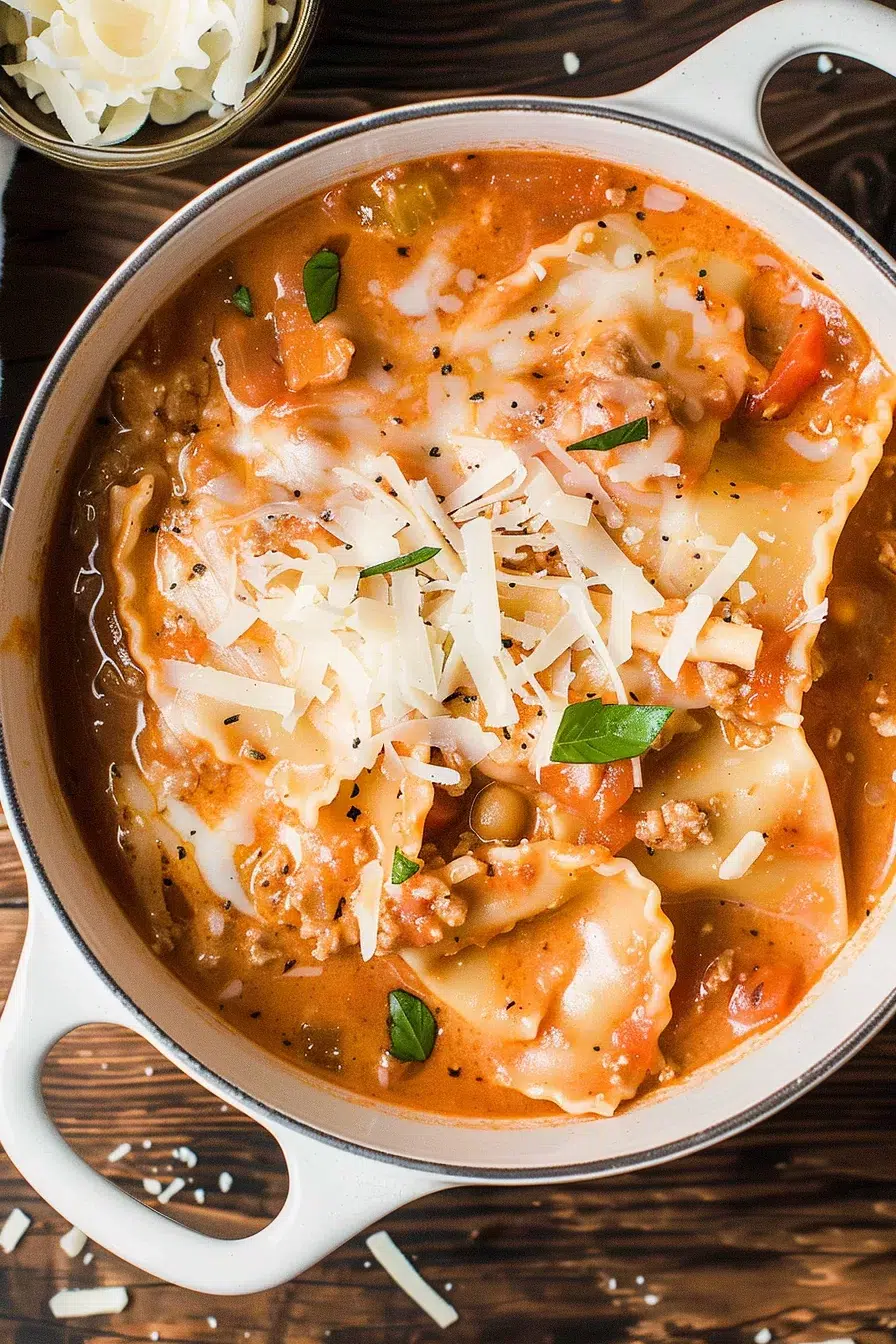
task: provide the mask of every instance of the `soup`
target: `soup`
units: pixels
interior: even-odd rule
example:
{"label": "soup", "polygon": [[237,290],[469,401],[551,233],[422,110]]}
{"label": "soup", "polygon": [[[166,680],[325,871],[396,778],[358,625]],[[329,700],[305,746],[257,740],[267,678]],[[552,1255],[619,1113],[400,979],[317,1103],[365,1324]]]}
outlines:
{"label": "soup", "polygon": [[890,459],[879,465],[896,395],[894,378],[824,280],[715,205],[615,164],[535,152],[497,151],[414,162],[300,202],[217,256],[157,314],[113,372],[82,439],[47,576],[44,661],[60,776],[92,852],[133,923],[171,970],[237,1029],[327,1084],[390,1105],[478,1118],[605,1116],[785,1019],[887,888],[893,832],[896,707],[891,707],[896,559]]}

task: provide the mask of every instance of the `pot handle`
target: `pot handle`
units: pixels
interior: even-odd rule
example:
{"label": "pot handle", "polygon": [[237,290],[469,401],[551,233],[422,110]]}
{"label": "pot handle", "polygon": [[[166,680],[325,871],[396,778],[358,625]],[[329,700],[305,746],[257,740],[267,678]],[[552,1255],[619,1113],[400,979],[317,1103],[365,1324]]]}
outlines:
{"label": "pot handle", "polygon": [[375,1220],[412,1199],[445,1187],[449,1182],[337,1148],[247,1109],[276,1139],[286,1159],[290,1189],[281,1211],[266,1228],[242,1240],[223,1240],[190,1230],[131,1198],[74,1153],[51,1120],[44,1103],[40,1080],[44,1061],[53,1044],[77,1026],[97,1022],[118,1024],[147,1035],[139,1020],[90,967],[35,882],[31,882],[28,930],[22,955],[0,1023],[0,1140],[14,1165],[44,1199],[89,1238],[144,1271],[193,1291],[225,1295],[259,1291],[284,1283]]}
{"label": "pot handle", "polygon": [[778,69],[795,57],[827,50],[854,57],[896,76],[896,12],[871,0],[782,0],[743,19],[666,73],[634,91],[598,102],[677,125],[777,166],[781,164],[766,138],[761,117],[761,102],[765,87]]}

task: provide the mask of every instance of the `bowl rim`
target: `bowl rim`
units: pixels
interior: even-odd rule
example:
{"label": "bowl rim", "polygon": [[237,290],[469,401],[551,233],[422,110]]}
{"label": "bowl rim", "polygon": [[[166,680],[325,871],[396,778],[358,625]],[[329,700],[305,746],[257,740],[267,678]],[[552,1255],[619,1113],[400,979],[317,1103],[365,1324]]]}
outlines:
{"label": "bowl rim", "polygon": [[[77,145],[64,134],[54,134],[15,108],[6,95],[4,82],[13,78],[0,72],[0,130],[22,145],[66,166],[88,170],[126,172],[174,167],[233,138],[271,107],[285,92],[304,61],[322,16],[323,0],[295,0],[295,10],[286,24],[279,50],[269,68],[247,91],[242,102],[217,120],[205,119],[205,123],[156,145],[143,146],[128,139],[115,146]],[[180,124],[187,128],[198,113]]]}
{"label": "bowl rim", "polygon": [[[384,126],[459,113],[500,111],[551,112],[620,121],[689,142],[719,155],[775,186],[817,215],[870,261],[885,282],[896,289],[896,264],[858,225],[776,163],[758,161],[737,149],[670,122],[613,105],[566,98],[508,95],[473,95],[383,110],[331,126],[279,147],[242,166],[195,197],[155,230],[107,280],[65,337],[38,384],[15,435],[0,484],[0,565],[19,479],[35,430],[70,357],[89,333],[109,302],[124,289],[132,277],[186,224],[247,183],[307,153]],[[166,1033],[126,993],[86,943],[47,876],[37,846],[18,803],[3,725],[0,721],[0,799],[27,870],[40,884],[41,892],[94,973],[140,1025],[147,1039],[197,1081],[230,1100],[241,1110],[350,1153],[390,1165],[472,1183],[507,1184],[551,1183],[632,1172],[688,1155],[737,1134],[782,1109],[823,1081],[862,1047],[896,1012],[895,986],[861,1024],[817,1062],[766,1097],[722,1121],[684,1137],[631,1153],[574,1164],[528,1167],[469,1167],[395,1154],[330,1133],[261,1101],[210,1068]],[[451,1124],[451,1117],[432,1116],[434,1125]],[[350,1103],[362,1108],[369,1103],[346,1093]]]}

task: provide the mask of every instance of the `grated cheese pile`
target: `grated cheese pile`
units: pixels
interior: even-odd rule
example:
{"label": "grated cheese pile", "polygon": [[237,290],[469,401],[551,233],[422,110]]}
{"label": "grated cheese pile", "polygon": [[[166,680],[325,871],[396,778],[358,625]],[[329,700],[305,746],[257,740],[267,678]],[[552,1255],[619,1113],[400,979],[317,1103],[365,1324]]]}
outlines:
{"label": "grated cheese pile", "polygon": [[262,0],[51,0],[24,0],[0,6],[0,38],[16,57],[3,67],[44,113],[54,113],[74,144],[102,146],[114,145],[130,138],[149,119],[160,125],[176,124],[201,111],[216,119],[244,101],[248,87],[265,73],[273,57],[279,27],[290,20],[294,0],[272,4]]}
{"label": "grated cheese pile", "polygon": [[[333,543],[300,542],[298,557],[274,549],[259,555],[225,551],[216,568],[214,548],[196,541],[212,562],[191,589],[191,602],[213,643],[234,650],[243,634],[267,626],[277,658],[264,677],[250,677],[216,667],[169,659],[161,664],[169,699],[165,717],[177,729],[187,701],[197,701],[218,719],[222,705],[278,717],[295,767],[288,770],[290,798],[305,826],[314,826],[319,807],[333,800],[341,784],[372,768],[382,752],[392,771],[451,786],[459,781],[458,772],[414,755],[397,756],[394,744],[444,751],[474,766],[499,744],[498,733],[516,726],[527,707],[543,710],[532,761],[536,772],[547,763],[572,671],[562,692],[555,676],[548,691],[538,678],[578,652],[593,653],[605,684],[605,700],[628,701],[619,668],[631,655],[633,642],[647,648],[659,641],[660,667],[674,678],[685,659],[698,657],[714,623],[732,646],[728,658],[752,667],[760,637],[754,627],[711,622],[713,606],[743,573],[756,549],[740,535],[677,618],[669,640],[643,620],[666,607],[664,598],[607,532],[587,498],[567,493],[537,456],[524,463],[505,445],[482,438],[475,448],[482,466],[440,503],[427,479],[409,480],[392,457],[378,456],[367,474],[337,466],[333,473],[341,487],[329,498],[325,525]],[[560,553],[567,575],[516,571],[523,547]],[[530,591],[535,603],[552,602],[551,619],[520,620],[506,611],[515,594]],[[478,721],[452,713],[451,699],[461,688],[473,686],[481,709]],[[437,551],[417,564],[366,578],[363,568],[417,554],[424,546]],[[383,869],[375,862],[364,876],[365,904],[373,910]],[[218,593],[218,603],[204,603],[201,586]],[[609,589],[607,629],[599,589]],[[176,804],[169,812],[176,829],[184,830]],[[506,645],[520,639],[521,655],[516,661]],[[240,714],[233,733],[245,732],[245,714]],[[190,817],[194,843],[200,833]],[[301,504],[289,510],[302,518]]]}

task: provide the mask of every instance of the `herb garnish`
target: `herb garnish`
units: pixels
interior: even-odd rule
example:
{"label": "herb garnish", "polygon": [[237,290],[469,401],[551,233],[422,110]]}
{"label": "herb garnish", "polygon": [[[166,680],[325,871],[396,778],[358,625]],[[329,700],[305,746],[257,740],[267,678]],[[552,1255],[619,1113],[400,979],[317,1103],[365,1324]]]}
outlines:
{"label": "herb garnish", "polygon": [[360,571],[360,577],[364,578],[398,571],[424,564],[440,552],[441,547],[435,546],[426,546],[412,552],[365,568]]}
{"label": "herb garnish", "polygon": [[551,761],[561,763],[587,763],[604,764],[640,756],[656,739],[673,711],[670,707],[624,704],[604,704],[597,699],[568,705],[564,711],[551,752]]}
{"label": "herb garnish", "polygon": [[390,992],[388,998],[391,1053],[395,1058],[407,1062],[423,1062],[429,1058],[434,1046],[437,1030],[436,1021],[430,1009],[421,999],[405,990],[399,989]]}
{"label": "herb garnish", "polygon": [[394,852],[392,864],[391,879],[392,884],[402,884],[417,873],[421,867],[420,863],[408,857],[396,846]]}
{"label": "herb garnish", "polygon": [[330,249],[322,249],[306,261],[303,270],[303,283],[306,302],[310,316],[315,324],[335,310],[341,273],[339,256]]}
{"label": "herb garnish", "polygon": [[245,316],[250,318],[254,316],[254,310],[251,295],[248,287],[244,285],[240,285],[234,291],[232,295],[232,302]]}
{"label": "herb garnish", "polygon": [[608,451],[622,445],[645,440],[649,438],[649,423],[647,417],[641,417],[635,420],[616,427],[594,436],[576,442],[568,446],[566,451],[592,450],[601,451]]}

